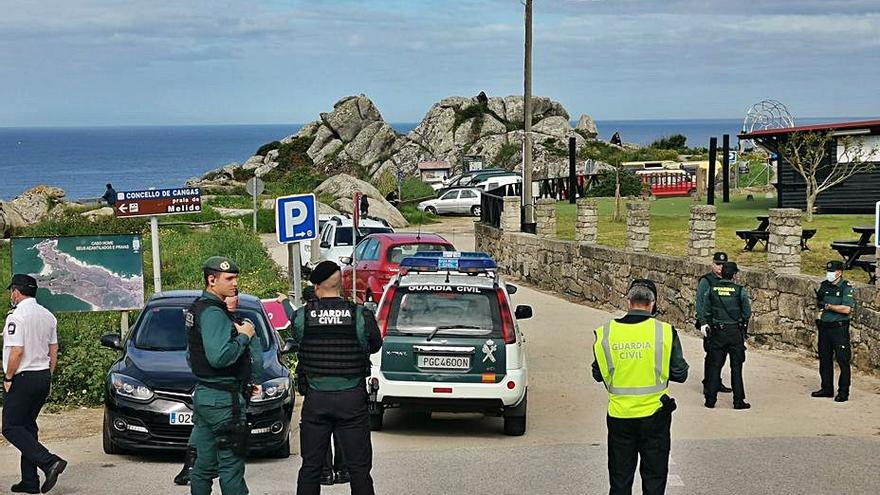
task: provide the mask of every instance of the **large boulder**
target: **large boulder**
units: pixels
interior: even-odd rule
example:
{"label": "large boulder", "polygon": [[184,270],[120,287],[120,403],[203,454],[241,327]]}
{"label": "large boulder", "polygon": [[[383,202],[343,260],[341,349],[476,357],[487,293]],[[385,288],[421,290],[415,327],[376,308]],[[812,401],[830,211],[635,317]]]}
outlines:
{"label": "large boulder", "polygon": [[385,200],[381,193],[371,184],[346,174],[339,174],[327,179],[313,191],[319,197],[326,197],[334,199],[329,203],[333,208],[341,212],[352,213],[353,198],[355,192],[367,195],[370,206],[369,216],[384,219],[396,228],[406,227],[408,223],[398,210]]}
{"label": "large boulder", "polygon": [[543,119],[532,127],[533,132],[567,140],[572,134],[572,129],[571,125],[567,119],[561,116],[554,116]]}
{"label": "large boulder", "polygon": [[579,119],[576,125],[575,130],[577,131],[585,137],[592,139],[595,139],[598,135],[598,129],[594,120],[590,116],[586,114],[582,114]]}
{"label": "large boulder", "polygon": [[363,95],[358,96],[350,96],[342,99],[335,104],[332,112],[321,114],[321,119],[324,124],[331,129],[338,138],[344,142],[351,142],[365,128],[375,122],[383,120],[381,115],[371,100]]}
{"label": "large boulder", "polygon": [[65,193],[61,188],[43,185],[39,185],[26,191],[11,201],[7,202],[0,201],[0,230],[5,236],[9,236],[13,231],[33,225],[48,217],[50,212],[64,201]]}

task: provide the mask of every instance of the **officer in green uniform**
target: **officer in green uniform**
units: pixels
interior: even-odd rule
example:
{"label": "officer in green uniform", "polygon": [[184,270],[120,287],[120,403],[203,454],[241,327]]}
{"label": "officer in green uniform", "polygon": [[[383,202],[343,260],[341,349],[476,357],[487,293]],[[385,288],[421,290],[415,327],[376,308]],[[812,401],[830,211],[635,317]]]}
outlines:
{"label": "officer in green uniform", "polygon": [[731,379],[733,392],[734,409],[750,409],[750,404],[746,402],[742,374],[742,367],[745,360],[745,341],[748,322],[751,316],[751,307],[748,295],[745,289],[733,281],[734,276],[738,271],[737,263],[727,262],[722,265],[721,277],[703,297],[701,304],[702,313],[699,318],[709,326],[709,371],[705,394],[705,407],[714,409],[721,380],[721,370],[728,355],[730,356]]}
{"label": "officer in green uniform", "polygon": [[[822,311],[820,317],[817,321],[818,333],[819,370],[821,379],[821,389],[812,393],[812,397],[833,397],[836,402],[844,402],[848,400],[850,388],[850,371],[851,349],[849,326],[851,314],[855,304],[853,297],[853,286],[841,276],[845,265],[837,260],[826,263],[826,280],[822,282],[818,291],[816,291],[817,305]],[[837,396],[834,396],[833,377],[833,358],[835,358],[840,368]]]}
{"label": "officer in green uniform", "polygon": [[[728,256],[725,252],[714,252],[713,259],[712,271],[705,274],[699,278],[696,294],[696,311],[695,326],[697,330],[703,332],[703,347],[705,352],[703,381],[704,395],[706,392],[706,386],[709,369],[709,341],[705,327],[708,323],[700,320],[700,316],[702,312],[702,300],[716,282],[721,279],[721,272],[722,266],[725,262],[729,261]],[[724,393],[729,393],[733,390],[722,383],[720,383],[719,392]]]}
{"label": "officer in green uniform", "polygon": [[252,386],[248,383],[261,383],[256,379],[262,375],[262,361],[253,357],[251,340],[255,338],[255,325],[247,319],[237,323],[224,302],[225,298],[237,295],[239,268],[228,258],[216,256],[208,259],[203,266],[205,290],[187,310],[186,319],[189,363],[198,380],[193,397],[194,419],[195,425],[189,441],[196,450],[196,459],[191,475],[191,494],[196,495],[211,494],[213,478],[218,477],[223,495],[241,495],[249,493],[244,479],[245,458],[249,433],[246,418],[246,395],[262,393],[259,385]]}
{"label": "officer in green uniform", "polygon": [[683,383],[687,379],[688,365],[683,356],[680,342],[674,327],[652,317],[656,310],[656,286],[651,280],[637,279],[631,285],[627,295],[629,310],[625,316],[611,321],[595,331],[594,360],[592,370],[594,379],[605,384],[609,394],[607,422],[608,434],[608,464],[611,495],[631,494],[637,462],[640,466],[643,493],[649,495],[663,494],[666,487],[671,440],[670,433],[672,413],[675,409],[675,401],[668,396],[668,381]]}
{"label": "officer in green uniform", "polygon": [[348,466],[352,495],[374,495],[373,481],[370,475],[372,456],[365,377],[370,373],[369,355],[382,349],[382,337],[372,312],[341,297],[341,276],[338,265],[330,260],[318,264],[309,277],[315,288],[316,298],[295,311],[286,298],[281,299],[293,327],[293,337],[299,344],[297,371],[298,390],[306,396],[301,411],[300,436],[302,463],[297,482],[297,495],[319,494],[321,473],[331,436],[338,438]]}

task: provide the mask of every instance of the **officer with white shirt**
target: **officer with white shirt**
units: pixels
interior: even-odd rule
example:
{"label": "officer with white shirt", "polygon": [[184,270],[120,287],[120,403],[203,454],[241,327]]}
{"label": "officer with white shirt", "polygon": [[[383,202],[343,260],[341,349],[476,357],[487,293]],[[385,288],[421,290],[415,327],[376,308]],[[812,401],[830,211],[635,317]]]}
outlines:
{"label": "officer with white shirt", "polygon": [[[15,274],[9,286],[11,302],[14,310],[7,316],[3,331],[4,406],[2,412],[2,435],[21,452],[21,481],[11,486],[12,493],[46,493],[54,487],[59,476],[67,466],[67,462],[47,450],[38,440],[38,431],[36,419],[49,394],[52,374],[56,366],[58,349],[56,317],[36,301],[37,282],[33,277],[23,274]],[[40,485],[38,467],[45,473],[45,481]]]}

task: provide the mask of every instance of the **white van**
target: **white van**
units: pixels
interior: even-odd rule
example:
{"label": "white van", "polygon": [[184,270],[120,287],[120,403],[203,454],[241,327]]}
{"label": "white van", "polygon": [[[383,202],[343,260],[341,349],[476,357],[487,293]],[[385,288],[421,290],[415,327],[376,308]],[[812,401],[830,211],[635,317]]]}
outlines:
{"label": "white van", "polygon": [[480,189],[487,192],[498,188],[499,187],[515,184],[520,184],[523,178],[519,175],[514,175],[504,175],[492,176],[481,182],[472,186],[472,187]]}

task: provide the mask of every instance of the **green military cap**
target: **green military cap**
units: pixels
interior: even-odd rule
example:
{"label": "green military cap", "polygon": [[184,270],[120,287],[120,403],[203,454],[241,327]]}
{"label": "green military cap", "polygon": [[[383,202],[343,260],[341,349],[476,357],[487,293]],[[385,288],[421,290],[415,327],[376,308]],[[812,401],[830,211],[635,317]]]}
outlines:
{"label": "green military cap", "polygon": [[843,262],[838,260],[831,260],[826,265],[826,272],[842,271],[845,267]]}
{"label": "green military cap", "polygon": [[219,256],[214,256],[207,259],[202,267],[206,270],[211,270],[219,272],[232,273],[239,273],[239,268],[230,258]]}

